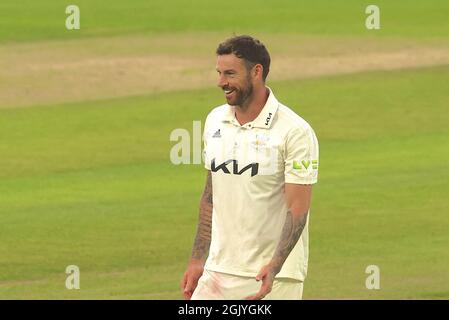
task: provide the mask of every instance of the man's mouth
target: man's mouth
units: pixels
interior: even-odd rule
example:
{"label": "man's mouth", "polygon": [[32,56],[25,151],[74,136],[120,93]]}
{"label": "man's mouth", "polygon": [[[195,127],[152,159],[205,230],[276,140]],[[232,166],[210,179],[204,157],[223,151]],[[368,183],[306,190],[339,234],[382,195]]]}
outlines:
{"label": "man's mouth", "polygon": [[229,98],[235,90],[236,89],[225,89],[223,90],[226,96],[227,97]]}

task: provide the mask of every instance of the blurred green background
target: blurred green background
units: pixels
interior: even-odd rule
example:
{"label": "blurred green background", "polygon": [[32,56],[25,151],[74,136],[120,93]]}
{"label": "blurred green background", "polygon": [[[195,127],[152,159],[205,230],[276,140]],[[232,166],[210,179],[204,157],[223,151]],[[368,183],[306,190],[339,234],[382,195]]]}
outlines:
{"label": "blurred green background", "polygon": [[[0,299],[181,299],[179,284],[190,254],[196,227],[199,198],[205,182],[205,171],[201,165],[173,165],[170,161],[170,131],[182,127],[192,132],[192,120],[204,120],[210,109],[225,102],[216,85],[214,50],[219,42],[234,34],[252,34],[266,44],[273,58],[268,83],[280,101],[292,108],[312,125],[320,142],[320,182],[314,186],[311,214],[309,274],[304,287],[304,299],[449,299],[449,203],[449,115],[449,1],[375,1],[380,8],[381,30],[367,30],[365,25],[367,1],[226,1],[86,1],[1,1],[0,6]],[[76,3],[81,10],[81,30],[65,29],[65,7]],[[81,290],[65,289],[65,267],[74,264],[81,270]],[[377,264],[381,273],[381,290],[366,290],[365,267]]]}

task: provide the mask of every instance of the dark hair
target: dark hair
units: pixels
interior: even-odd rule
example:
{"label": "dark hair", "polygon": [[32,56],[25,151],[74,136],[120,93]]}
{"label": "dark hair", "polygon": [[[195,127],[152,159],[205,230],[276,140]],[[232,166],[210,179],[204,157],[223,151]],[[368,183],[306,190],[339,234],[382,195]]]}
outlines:
{"label": "dark hair", "polygon": [[266,48],[263,43],[256,39],[250,36],[246,35],[241,35],[230,38],[221,43],[218,47],[216,51],[216,55],[235,54],[239,58],[244,59],[248,69],[252,68],[255,64],[261,64],[263,67],[263,72],[262,77],[264,82],[269,72],[270,62],[270,56]]}

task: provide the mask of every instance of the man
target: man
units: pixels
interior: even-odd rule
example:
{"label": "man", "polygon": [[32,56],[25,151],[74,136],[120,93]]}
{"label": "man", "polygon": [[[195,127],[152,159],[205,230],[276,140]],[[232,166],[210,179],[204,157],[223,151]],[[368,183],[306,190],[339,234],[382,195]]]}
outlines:
{"label": "man", "polygon": [[318,159],[318,144],[316,136],[310,125],[290,109],[278,102],[270,88],[266,87],[265,81],[269,71],[270,57],[264,45],[250,36],[237,36],[222,42],[217,49],[218,86],[223,90],[227,103],[212,110],[207,117],[204,130],[205,166],[208,170],[205,189],[200,201],[199,222],[191,258],[181,283],[184,299],[301,299],[308,261],[308,221],[312,184],[317,183]]}

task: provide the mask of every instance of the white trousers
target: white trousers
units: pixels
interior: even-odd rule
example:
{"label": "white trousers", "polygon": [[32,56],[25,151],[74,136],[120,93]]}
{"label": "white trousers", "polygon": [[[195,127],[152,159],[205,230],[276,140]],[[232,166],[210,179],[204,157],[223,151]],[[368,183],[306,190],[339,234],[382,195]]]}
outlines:
{"label": "white trousers", "polygon": [[[256,281],[254,277],[246,277],[205,270],[200,278],[197,286],[191,298],[193,300],[240,300],[257,293],[260,289],[262,281]],[[301,300],[303,291],[303,282],[294,279],[286,278],[276,278],[273,283],[272,291],[262,300]]]}

